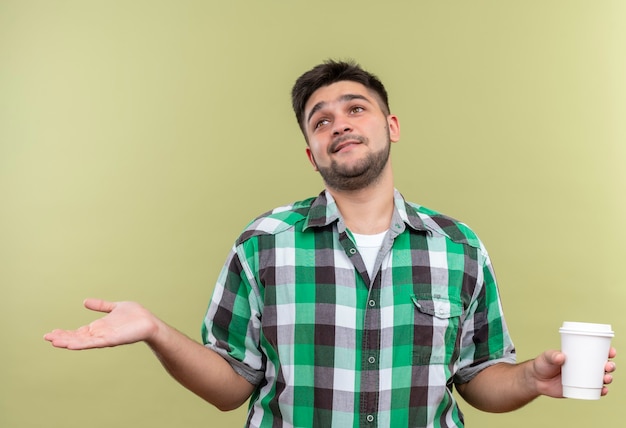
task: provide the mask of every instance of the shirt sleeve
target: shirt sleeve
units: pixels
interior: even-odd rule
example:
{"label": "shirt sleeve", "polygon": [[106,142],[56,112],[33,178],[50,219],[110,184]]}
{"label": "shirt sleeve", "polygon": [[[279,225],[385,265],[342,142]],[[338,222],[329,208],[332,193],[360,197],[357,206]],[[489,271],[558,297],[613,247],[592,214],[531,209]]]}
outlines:
{"label": "shirt sleeve", "polygon": [[482,268],[479,275],[473,299],[463,323],[463,330],[461,340],[461,346],[458,370],[454,376],[454,383],[467,383],[481,371],[494,364],[503,362],[508,363],[516,363],[515,349],[507,328],[493,268],[489,256],[482,246],[481,251],[481,262]]}
{"label": "shirt sleeve", "polygon": [[225,359],[237,373],[253,384],[258,384],[264,376],[264,361],[260,350],[261,314],[259,303],[258,286],[250,268],[242,245],[238,245],[232,249],[219,275],[202,327],[202,338],[205,346],[215,351]]}

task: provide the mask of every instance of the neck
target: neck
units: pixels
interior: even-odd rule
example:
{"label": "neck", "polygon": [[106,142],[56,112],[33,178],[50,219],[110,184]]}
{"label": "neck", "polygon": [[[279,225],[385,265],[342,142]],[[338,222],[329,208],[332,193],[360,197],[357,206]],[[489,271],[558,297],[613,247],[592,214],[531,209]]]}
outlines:
{"label": "neck", "polygon": [[364,234],[375,234],[383,232],[389,228],[394,208],[394,184],[389,170],[377,182],[372,184],[366,188],[352,191],[343,191],[327,187],[327,189],[333,197],[348,229],[355,233]]}

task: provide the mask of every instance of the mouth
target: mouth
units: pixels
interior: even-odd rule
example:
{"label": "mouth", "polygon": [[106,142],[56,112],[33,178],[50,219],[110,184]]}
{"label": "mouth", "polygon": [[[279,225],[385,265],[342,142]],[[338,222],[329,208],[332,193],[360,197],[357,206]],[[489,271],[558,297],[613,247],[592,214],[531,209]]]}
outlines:
{"label": "mouth", "polygon": [[352,146],[360,144],[364,142],[362,137],[358,136],[346,135],[335,140],[330,147],[330,152],[334,154]]}

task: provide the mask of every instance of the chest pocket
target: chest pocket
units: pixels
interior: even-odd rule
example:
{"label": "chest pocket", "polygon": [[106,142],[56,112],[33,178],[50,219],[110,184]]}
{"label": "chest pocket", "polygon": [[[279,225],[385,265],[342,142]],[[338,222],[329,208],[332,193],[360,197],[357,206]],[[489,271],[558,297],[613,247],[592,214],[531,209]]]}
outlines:
{"label": "chest pocket", "polygon": [[461,321],[464,310],[461,299],[456,296],[451,296],[435,293],[420,293],[411,295],[415,308],[414,318],[413,359],[415,365],[450,365],[457,359],[460,351],[460,329]]}
{"label": "chest pocket", "polygon": [[463,308],[461,300],[453,296],[443,296],[439,294],[421,293],[423,294],[414,294],[411,297],[418,311],[424,314],[434,316],[438,318],[444,319],[461,316],[463,312]]}

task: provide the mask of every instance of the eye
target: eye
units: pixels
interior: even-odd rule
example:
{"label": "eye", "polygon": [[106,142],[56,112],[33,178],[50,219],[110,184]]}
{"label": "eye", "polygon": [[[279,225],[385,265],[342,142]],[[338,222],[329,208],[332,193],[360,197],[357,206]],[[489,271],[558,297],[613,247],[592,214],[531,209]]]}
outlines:
{"label": "eye", "polygon": [[329,120],[327,119],[319,119],[315,124],[314,128],[316,129],[329,123]]}
{"label": "eye", "polygon": [[364,111],[365,109],[361,106],[354,106],[350,108],[350,113],[359,113]]}

